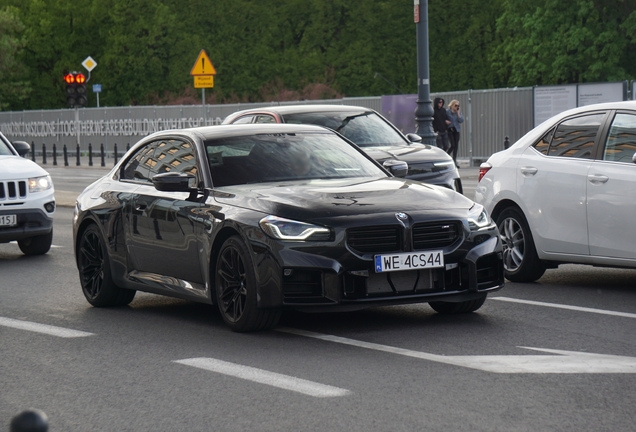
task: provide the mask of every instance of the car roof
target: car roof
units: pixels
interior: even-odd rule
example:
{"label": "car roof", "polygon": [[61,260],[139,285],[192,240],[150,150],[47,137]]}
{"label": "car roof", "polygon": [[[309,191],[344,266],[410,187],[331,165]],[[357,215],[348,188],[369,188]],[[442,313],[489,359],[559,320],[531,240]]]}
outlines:
{"label": "car roof", "polygon": [[358,106],[342,105],[310,104],[303,104],[301,105],[291,105],[271,106],[242,110],[234,113],[231,115],[265,112],[271,112],[283,115],[292,114],[311,113],[326,112],[324,113],[335,112],[372,112],[372,109]]}
{"label": "car roof", "polygon": [[323,133],[336,134],[326,127],[304,124],[282,124],[270,123],[268,124],[221,125],[181,129],[164,130],[150,135],[144,139],[145,142],[158,136],[175,135],[183,135],[191,137],[197,137],[205,141],[211,139],[249,135],[262,134],[289,133]]}

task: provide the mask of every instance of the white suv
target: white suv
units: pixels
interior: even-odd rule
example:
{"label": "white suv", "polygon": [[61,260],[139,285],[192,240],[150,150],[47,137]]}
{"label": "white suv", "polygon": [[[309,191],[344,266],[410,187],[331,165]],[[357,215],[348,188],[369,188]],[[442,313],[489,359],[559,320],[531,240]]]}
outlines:
{"label": "white suv", "polygon": [[16,141],[12,144],[0,132],[0,243],[5,243],[16,240],[22,252],[27,255],[39,255],[48,252],[52,243],[53,229],[53,217],[55,210],[54,188],[51,178],[47,172],[35,163],[22,157],[29,152],[30,146],[27,142]]}

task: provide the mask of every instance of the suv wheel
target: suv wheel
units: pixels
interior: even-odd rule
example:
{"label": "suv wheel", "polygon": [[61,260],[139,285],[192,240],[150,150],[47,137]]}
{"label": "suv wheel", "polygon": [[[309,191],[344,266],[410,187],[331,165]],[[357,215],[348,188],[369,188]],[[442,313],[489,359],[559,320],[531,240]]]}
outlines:
{"label": "suv wheel", "polygon": [[21,251],[26,255],[41,255],[47,253],[50,249],[52,242],[53,232],[51,229],[51,232],[47,234],[32,237],[24,239],[18,240],[18,244]]}

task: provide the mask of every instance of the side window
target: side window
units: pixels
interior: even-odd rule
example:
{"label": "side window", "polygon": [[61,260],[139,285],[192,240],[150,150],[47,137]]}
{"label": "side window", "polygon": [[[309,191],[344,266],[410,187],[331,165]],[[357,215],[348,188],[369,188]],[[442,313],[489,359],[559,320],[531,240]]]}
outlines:
{"label": "side window", "polygon": [[605,114],[601,113],[573,118],[565,121],[558,125],[549,147],[548,156],[568,157],[577,158],[584,158],[588,159],[592,158],[592,154],[597,133]]}
{"label": "side window", "polygon": [[619,113],[615,117],[612,123],[604,149],[603,160],[610,161],[625,162],[632,163],[632,159],[636,151],[636,115]]}
{"label": "side window", "polygon": [[251,115],[245,115],[247,116],[240,117],[233,122],[231,123],[234,124],[247,124],[252,122],[253,116]]}
{"label": "side window", "polygon": [[152,176],[151,172],[158,163],[154,157],[155,150],[158,144],[157,142],[152,142],[137,150],[135,154],[126,162],[122,171],[121,180],[131,180],[151,183]]}
{"label": "side window", "polygon": [[175,139],[159,141],[154,156],[158,164],[154,168],[154,173],[174,172],[192,174],[196,175],[197,171],[196,159],[193,145],[191,143]]}
{"label": "side window", "polygon": [[258,115],[257,117],[256,115],[256,119],[255,123],[276,123],[276,121],[274,117],[270,115]]}
{"label": "side window", "polygon": [[544,155],[547,155],[550,143],[554,130],[555,129],[551,129],[533,146],[536,150]]}

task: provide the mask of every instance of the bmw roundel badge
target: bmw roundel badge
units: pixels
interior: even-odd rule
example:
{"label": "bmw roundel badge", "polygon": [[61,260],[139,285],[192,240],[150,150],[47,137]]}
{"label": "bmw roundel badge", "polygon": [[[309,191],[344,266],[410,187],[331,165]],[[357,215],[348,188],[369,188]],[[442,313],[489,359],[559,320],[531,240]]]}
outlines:
{"label": "bmw roundel badge", "polygon": [[395,214],[398,219],[401,220],[407,220],[408,218],[407,214],[402,212],[400,212]]}

